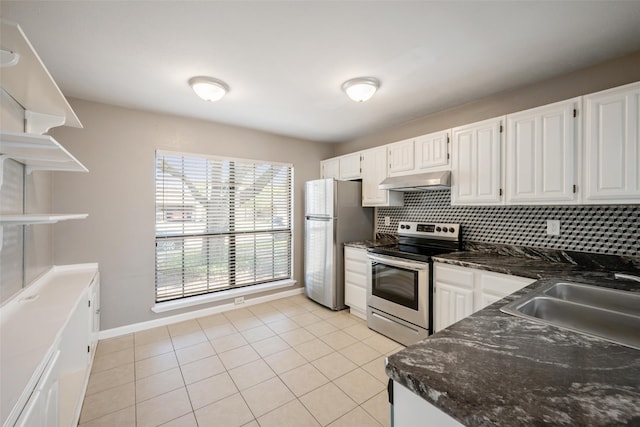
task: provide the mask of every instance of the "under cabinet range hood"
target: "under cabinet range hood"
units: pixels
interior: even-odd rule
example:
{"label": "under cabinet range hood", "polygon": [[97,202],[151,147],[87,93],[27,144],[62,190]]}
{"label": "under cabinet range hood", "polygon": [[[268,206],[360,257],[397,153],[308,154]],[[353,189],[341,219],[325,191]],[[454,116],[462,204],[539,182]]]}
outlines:
{"label": "under cabinet range hood", "polygon": [[379,184],[378,188],[381,190],[412,192],[438,190],[450,188],[450,171],[439,171],[437,172],[433,172],[393,177],[388,177]]}

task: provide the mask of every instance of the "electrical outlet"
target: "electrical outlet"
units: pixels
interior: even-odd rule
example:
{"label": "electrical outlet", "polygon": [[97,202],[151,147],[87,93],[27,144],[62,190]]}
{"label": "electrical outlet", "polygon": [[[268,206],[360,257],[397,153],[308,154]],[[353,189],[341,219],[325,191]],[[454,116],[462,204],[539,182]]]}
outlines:
{"label": "electrical outlet", "polygon": [[238,305],[242,304],[246,301],[244,301],[244,297],[236,297],[234,301],[235,304]]}
{"label": "electrical outlet", "polygon": [[384,224],[385,226],[389,226],[390,224],[390,218],[389,216],[385,216],[384,219]]}
{"label": "electrical outlet", "polygon": [[560,221],[558,220],[547,220],[547,235],[551,235],[558,236],[560,235]]}

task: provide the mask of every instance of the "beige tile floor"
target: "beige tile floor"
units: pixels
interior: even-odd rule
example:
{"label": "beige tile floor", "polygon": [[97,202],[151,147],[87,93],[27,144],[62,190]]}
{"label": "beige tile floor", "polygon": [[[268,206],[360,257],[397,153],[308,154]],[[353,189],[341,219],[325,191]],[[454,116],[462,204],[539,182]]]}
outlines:
{"label": "beige tile floor", "polygon": [[365,322],[345,311],[333,312],[300,295],[106,340],[99,342],[80,419],[80,427],[109,426],[207,426],[230,427],[236,426],[287,427],[321,426],[344,427],[390,426],[384,366],[384,357],[402,349],[399,344],[367,328]]}

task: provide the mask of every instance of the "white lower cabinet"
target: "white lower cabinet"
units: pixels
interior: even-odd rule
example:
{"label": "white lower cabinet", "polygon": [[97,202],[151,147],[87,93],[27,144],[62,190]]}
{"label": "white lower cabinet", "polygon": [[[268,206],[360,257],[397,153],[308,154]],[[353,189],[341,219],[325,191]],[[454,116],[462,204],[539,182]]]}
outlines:
{"label": "white lower cabinet", "polygon": [[534,282],[535,279],[490,272],[471,268],[450,265],[436,262],[434,266],[434,290],[435,294],[434,311],[434,326],[436,332],[441,330],[483,308]]}
{"label": "white lower cabinet", "polygon": [[451,266],[434,263],[434,288],[435,292],[434,311],[434,326],[436,331],[441,330],[452,324],[473,313],[474,309],[474,270],[466,269],[452,268]]}
{"label": "white lower cabinet", "polygon": [[44,427],[71,426],[77,425],[96,347],[99,323],[99,275],[95,264],[55,267],[36,282],[24,290],[23,294],[2,307],[3,326],[0,330],[3,362],[0,382],[2,401],[2,426]]}
{"label": "white lower cabinet", "polygon": [[345,275],[344,279],[345,297],[345,304],[350,307],[350,313],[366,320],[367,304],[368,271],[369,265],[366,249],[344,246],[344,265]]}
{"label": "white lower cabinet", "polygon": [[392,425],[395,427],[413,427],[417,426],[434,427],[462,427],[463,425],[447,414],[410,390],[394,381],[393,384],[393,418]]}

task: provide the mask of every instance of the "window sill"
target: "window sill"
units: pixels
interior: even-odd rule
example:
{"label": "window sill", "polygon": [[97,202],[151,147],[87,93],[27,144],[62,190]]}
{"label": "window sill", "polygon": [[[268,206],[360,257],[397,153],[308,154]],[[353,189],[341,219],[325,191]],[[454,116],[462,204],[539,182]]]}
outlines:
{"label": "window sill", "polygon": [[204,295],[200,295],[182,299],[157,303],[150,309],[155,313],[160,313],[187,308],[198,305],[227,300],[238,297],[241,297],[253,294],[281,288],[294,286],[297,282],[293,278],[279,281],[227,290]]}

